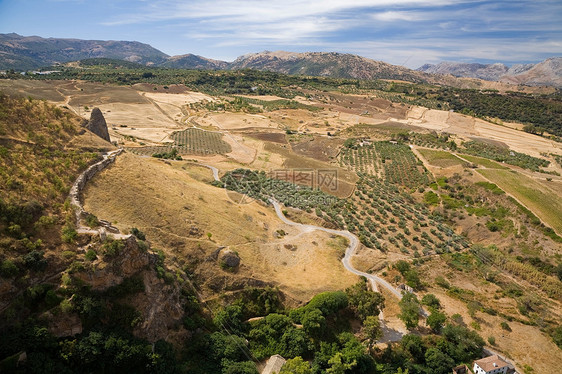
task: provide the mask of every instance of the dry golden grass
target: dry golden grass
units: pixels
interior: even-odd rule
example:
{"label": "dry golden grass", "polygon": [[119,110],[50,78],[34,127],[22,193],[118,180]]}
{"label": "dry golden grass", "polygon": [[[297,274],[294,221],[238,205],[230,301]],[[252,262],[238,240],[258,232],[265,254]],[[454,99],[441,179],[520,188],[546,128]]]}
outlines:
{"label": "dry golden grass", "polygon": [[[124,231],[136,227],[144,231],[156,248],[162,248],[179,262],[191,262],[194,255],[203,260],[220,246],[226,246],[238,252],[243,262],[239,272],[231,276],[258,279],[276,284],[284,291],[296,298],[303,301],[324,290],[342,289],[356,282],[357,277],[345,271],[335,250],[328,245],[329,235],[321,232],[301,233],[296,229],[282,224],[275,215],[273,209],[254,202],[240,205],[233,202],[224,190],[206,184],[202,180],[210,180],[211,172],[207,170],[208,177],[202,168],[185,162],[172,162],[173,165],[154,159],[125,154],[117,159],[116,163],[92,180],[84,193],[86,210],[101,218],[109,220]],[[281,239],[274,238],[274,233],[281,228],[289,234]],[[198,235],[189,234],[192,227],[198,228]],[[289,250],[286,246],[296,245],[296,250]],[[212,233],[210,241],[206,233]]]}
{"label": "dry golden grass", "polygon": [[[496,345],[490,348],[506,355],[520,368],[525,364],[533,367],[536,373],[555,373],[562,364],[562,356],[559,349],[548,335],[540,331],[540,327],[526,325],[515,321],[507,322],[512,330],[511,332],[502,329],[500,325],[504,319],[499,316],[494,316],[481,312],[476,312],[475,319],[470,316],[465,302],[448,295],[445,289],[435,286],[430,286],[424,292],[435,294],[439,298],[446,314],[450,317],[454,314],[461,314],[463,323],[470,327],[473,322],[478,323],[480,330],[476,331],[486,340],[491,336],[495,337]],[[484,305],[505,314],[520,317],[515,300],[501,296],[500,289],[497,285],[485,281],[479,277],[471,276],[465,273],[452,270],[436,258],[435,259],[421,269],[426,280],[433,285],[435,276],[445,276],[452,286],[473,291],[476,299]],[[550,318],[560,318],[560,312],[559,304],[549,300],[550,312],[555,314]]]}

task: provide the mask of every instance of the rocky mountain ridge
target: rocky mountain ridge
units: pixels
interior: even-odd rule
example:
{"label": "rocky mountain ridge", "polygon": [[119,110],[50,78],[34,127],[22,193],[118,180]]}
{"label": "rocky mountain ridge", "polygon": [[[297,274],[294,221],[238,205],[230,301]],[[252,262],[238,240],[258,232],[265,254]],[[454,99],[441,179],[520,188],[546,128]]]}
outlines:
{"label": "rocky mountain ridge", "polygon": [[464,85],[454,77],[470,78],[514,84],[562,87],[562,78],[561,57],[551,58],[537,64],[520,64],[509,67],[501,63],[491,64],[478,64],[445,62],[435,65],[427,64],[415,70],[351,54],[332,52],[306,52],[266,51],[243,55],[231,62],[216,60],[192,54],[170,56],[146,44],[138,42],[43,38],[36,36],[25,37],[14,33],[0,35],[0,69],[30,70],[61,63],[86,59],[105,58],[116,59],[138,63],[142,65],[183,69],[226,70],[253,69],[287,74],[359,79],[394,79],[415,82],[424,82],[460,86]]}
{"label": "rocky mountain ridge", "polygon": [[37,36],[23,36],[13,33],[8,34],[0,34],[0,69],[10,69],[25,70],[38,68],[44,66],[90,58],[103,57],[119,59],[149,65],[156,65],[166,61],[169,56],[147,44],[134,41],[111,41],[52,38],[44,38]]}
{"label": "rocky mountain ridge", "polygon": [[425,64],[416,70],[430,74],[447,75],[452,75],[456,77],[471,78],[515,84],[522,84],[536,86],[551,86],[562,87],[562,57],[552,57],[536,64],[516,64],[509,67],[502,63],[486,64],[472,63],[450,62],[442,62],[438,64]]}

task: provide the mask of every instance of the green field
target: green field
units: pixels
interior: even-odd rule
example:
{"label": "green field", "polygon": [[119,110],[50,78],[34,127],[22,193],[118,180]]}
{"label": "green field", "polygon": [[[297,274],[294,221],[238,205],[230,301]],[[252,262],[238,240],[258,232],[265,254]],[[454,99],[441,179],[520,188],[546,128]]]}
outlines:
{"label": "green field", "polygon": [[432,165],[440,167],[448,167],[457,165],[468,166],[466,162],[460,159],[454,155],[446,151],[435,150],[427,149],[418,149],[421,155]]}
{"label": "green field", "polygon": [[460,157],[480,166],[482,166],[489,169],[503,169],[505,170],[510,168],[504,166],[499,163],[485,158],[474,156],[462,154]]}
{"label": "green field", "polygon": [[562,233],[562,198],[557,194],[539,183],[528,177],[510,170],[489,170],[481,169],[477,171],[496,184],[505,191],[511,194],[523,203],[534,213],[550,226],[558,233]]}

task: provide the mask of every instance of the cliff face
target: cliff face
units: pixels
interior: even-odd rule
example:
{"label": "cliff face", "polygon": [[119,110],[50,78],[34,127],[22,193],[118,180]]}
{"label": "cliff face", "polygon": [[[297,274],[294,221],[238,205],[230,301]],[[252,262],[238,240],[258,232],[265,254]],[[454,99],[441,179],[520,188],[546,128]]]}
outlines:
{"label": "cliff face", "polygon": [[109,136],[107,124],[103,115],[99,108],[94,108],[91,113],[90,119],[87,123],[85,127],[89,130],[103,139],[110,142],[110,136]]}
{"label": "cliff face", "polygon": [[[83,271],[74,274],[74,277],[90,287],[93,292],[104,293],[112,287],[120,285],[125,281],[133,277],[142,280],[142,286],[143,290],[126,296],[118,301],[132,307],[139,312],[140,322],[135,326],[133,333],[138,337],[153,342],[161,339],[170,340],[177,339],[178,335],[184,338],[188,334],[185,330],[176,328],[181,322],[184,312],[182,305],[179,285],[175,283],[168,284],[162,279],[158,277],[155,270],[156,256],[145,249],[141,248],[133,235],[123,240],[124,247],[115,256],[99,258],[91,263],[89,267]],[[67,326],[62,323],[63,333],[69,330]],[[89,245],[96,246],[95,242]]]}
{"label": "cliff face", "polygon": [[94,291],[102,291],[106,290],[110,287],[121,284],[123,280],[137,274],[148,267],[150,263],[150,257],[148,252],[144,252],[140,250],[136,238],[131,236],[124,240],[124,248],[120,250],[118,255],[106,261],[100,259],[92,263],[91,268],[85,272],[77,273],[76,277],[91,286]]}

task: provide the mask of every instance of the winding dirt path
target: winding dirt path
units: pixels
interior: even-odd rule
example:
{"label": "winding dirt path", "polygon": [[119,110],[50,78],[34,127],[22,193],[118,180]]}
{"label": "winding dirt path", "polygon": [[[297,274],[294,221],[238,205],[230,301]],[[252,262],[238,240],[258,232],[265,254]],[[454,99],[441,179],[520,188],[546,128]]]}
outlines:
{"label": "winding dirt path", "polygon": [[282,212],[280,204],[275,200],[270,198],[269,200],[274,207],[277,215],[285,224],[296,227],[303,231],[309,232],[317,230],[325,232],[330,234],[342,236],[349,240],[349,244],[342,262],[346,270],[352,273],[369,279],[375,290],[377,289],[377,284],[379,284],[387,289],[400,300],[402,297],[402,293],[385,280],[375,275],[359,271],[360,270],[355,269],[351,263],[351,259],[354,255],[359,245],[359,239],[353,234],[345,230],[335,230],[313,225],[297,223],[286,218]]}

